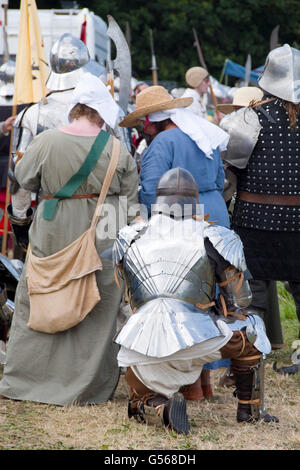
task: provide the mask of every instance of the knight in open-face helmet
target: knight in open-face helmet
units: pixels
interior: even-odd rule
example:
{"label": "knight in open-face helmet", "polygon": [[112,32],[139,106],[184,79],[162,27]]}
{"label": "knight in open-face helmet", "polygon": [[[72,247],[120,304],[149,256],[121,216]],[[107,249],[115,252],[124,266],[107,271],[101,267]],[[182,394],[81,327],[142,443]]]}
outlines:
{"label": "knight in open-face helmet", "polygon": [[119,365],[127,368],[125,377],[130,389],[128,415],[142,422],[164,425],[179,433],[188,434],[189,428],[184,391],[186,386],[195,382],[206,362],[227,358],[231,358],[231,370],[234,375],[238,400],[237,422],[278,421],[276,417],[267,414],[263,402],[263,380],[262,355],[270,352],[270,344],[266,335],[263,322],[254,312],[249,311],[247,307],[251,301],[251,293],[247,279],[249,276],[240,239],[232,230],[207,222],[198,204],[198,188],[195,180],[189,172],[179,167],[168,171],[162,176],[157,186],[157,197],[149,223],[140,221],[121,230],[113,249],[114,263],[126,283],[133,313],[114,340],[121,346],[118,356]]}
{"label": "knight in open-face helmet", "polygon": [[[83,75],[89,72],[106,82],[106,73],[103,67],[91,59],[86,45],[79,39],[66,32],[53,45],[49,57],[50,73],[45,86],[50,92],[46,97],[37,103],[29,106],[18,114],[14,124],[12,157],[11,168],[8,173],[11,180],[11,195],[12,203],[8,207],[8,213],[18,246],[26,248],[28,244],[28,230],[32,220],[33,212],[31,208],[32,192],[20,188],[14,176],[14,166],[22,156],[32,139],[38,134],[45,130],[59,127],[67,123],[69,109],[72,101],[73,90]],[[114,130],[107,128],[109,132],[114,134]],[[121,119],[124,114],[119,114]]]}
{"label": "knight in open-face helmet", "polygon": [[92,68],[96,64],[99,70],[94,70],[96,76],[100,76],[100,74],[104,72],[104,68],[90,59],[89,51],[84,43],[79,39],[68,33],[62,35],[60,39],[56,41],[51,50],[50,55],[50,67],[51,71],[46,83],[46,87],[50,90],[56,90],[54,91],[73,89],[77,84],[80,78],[87,72],[93,73]]}
{"label": "knight in open-face helmet", "polygon": [[73,90],[80,78],[87,70],[90,59],[88,49],[84,43],[70,34],[63,34],[59,40],[55,42],[51,50],[49,59],[50,65],[50,73],[45,87],[51,91],[46,97],[37,103],[30,105],[18,114],[14,123],[11,163],[9,174],[11,181],[10,189],[12,202],[8,207],[8,214],[15,236],[18,245],[26,248],[28,244],[28,230],[32,220],[33,211],[31,207],[32,193],[19,187],[14,175],[14,166],[23,155],[27,147],[33,138],[42,131],[64,125],[67,117],[69,106],[71,102]]}
{"label": "knight in open-face helmet", "polygon": [[27,108],[19,114],[15,122],[14,141],[14,152],[19,159],[22,156],[29,143],[34,136],[47,129],[54,128],[65,123],[69,106],[72,98],[72,91],[75,87],[84,73],[89,72],[99,76],[104,73],[104,68],[95,62],[90,60],[90,56],[86,45],[79,39],[66,32],[54,43],[49,56],[50,73],[46,83],[46,88],[51,91],[46,98]]}

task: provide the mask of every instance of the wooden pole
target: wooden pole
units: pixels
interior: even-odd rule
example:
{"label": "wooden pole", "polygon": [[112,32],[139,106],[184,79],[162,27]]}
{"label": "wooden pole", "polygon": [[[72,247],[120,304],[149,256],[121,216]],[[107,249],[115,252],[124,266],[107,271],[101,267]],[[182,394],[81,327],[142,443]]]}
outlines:
{"label": "wooden pole", "polygon": [[[198,37],[196,30],[193,27],[193,32],[195,40],[195,46],[197,50],[199,60],[202,67],[206,69],[207,71],[207,67],[203,56]],[[215,111],[217,119],[217,123],[219,123],[221,119],[221,115],[217,109],[216,106],[217,106],[217,102],[212,86],[211,81],[209,81],[209,86],[210,92],[215,109]]]}
{"label": "wooden pole", "polygon": [[212,85],[210,80],[209,84],[210,92],[215,109],[217,120],[218,125],[222,117],[220,113],[217,109],[217,104],[218,104],[214,93],[213,90]]}
{"label": "wooden pole", "polygon": [[[5,256],[7,252],[7,246],[8,226],[8,220],[7,207],[9,204],[10,197],[9,186],[9,179],[7,178],[5,203],[4,212],[3,226],[2,241],[1,253]],[[8,4],[4,4],[3,6],[4,12],[4,26],[6,29],[7,23],[7,14]],[[11,130],[10,141],[9,153],[8,164],[8,170],[10,167],[10,157],[12,149],[12,134],[13,132]],[[16,115],[16,107],[14,104],[13,107],[12,115]]]}
{"label": "wooden pole", "polygon": [[150,40],[151,56],[152,64],[151,68],[152,72],[152,79],[153,85],[158,85],[158,76],[157,72],[158,68],[156,63],[156,59],[154,50],[154,46],[152,29],[149,30]]}
{"label": "wooden pole", "polygon": [[152,69],[152,79],[153,85],[157,85],[158,83],[157,69],[153,68]]}
{"label": "wooden pole", "polygon": [[[4,213],[3,231],[2,238],[2,246],[1,251],[2,255],[6,256],[7,252],[7,248],[8,226],[8,217],[7,208],[9,204],[10,200],[10,196],[9,185],[10,185],[9,178],[7,178],[6,191],[6,195]],[[8,169],[10,169],[11,165],[11,159],[13,135],[13,128],[10,135],[10,146],[9,150]],[[12,115],[15,116],[17,115],[17,107],[14,103],[12,110]]]}

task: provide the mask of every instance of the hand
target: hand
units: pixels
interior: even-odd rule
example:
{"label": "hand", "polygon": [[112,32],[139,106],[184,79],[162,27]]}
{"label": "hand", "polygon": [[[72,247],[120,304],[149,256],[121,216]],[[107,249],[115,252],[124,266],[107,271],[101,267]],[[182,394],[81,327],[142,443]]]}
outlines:
{"label": "hand", "polygon": [[16,116],[12,116],[8,118],[7,118],[3,124],[2,127],[3,133],[5,134],[11,131],[13,126],[13,124],[16,118]]}
{"label": "hand", "polygon": [[219,125],[220,122],[223,116],[220,112],[216,111],[215,111],[214,115],[213,122],[215,125]]}

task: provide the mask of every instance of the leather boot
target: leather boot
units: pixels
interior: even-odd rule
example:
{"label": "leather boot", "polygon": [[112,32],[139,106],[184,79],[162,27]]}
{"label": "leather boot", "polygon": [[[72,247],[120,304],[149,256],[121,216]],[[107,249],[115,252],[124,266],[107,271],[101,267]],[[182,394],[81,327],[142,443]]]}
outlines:
{"label": "leather boot", "polygon": [[179,391],[183,394],[186,400],[200,400],[204,399],[204,397],[201,384],[201,375],[196,381],[196,382],[190,385],[182,386]]}
{"label": "leather boot", "polygon": [[142,397],[131,397],[128,404],[128,418],[134,417],[138,422],[148,424],[148,425],[165,426],[170,429],[175,431],[180,434],[189,434],[189,423],[186,411],[186,402],[184,397],[181,393],[177,392],[171,398],[167,398],[161,395],[154,393],[150,393]]}
{"label": "leather boot", "polygon": [[203,400],[201,399],[212,397],[213,393],[210,381],[210,370],[202,370],[200,377],[193,384],[184,386],[180,388],[180,391],[184,396],[186,400]]}
{"label": "leather boot", "polygon": [[210,375],[211,371],[209,370],[202,370],[200,377],[201,381],[201,384],[203,395],[205,398],[209,398],[213,396],[213,391],[211,385],[210,379]]}
{"label": "leather boot", "polygon": [[254,371],[250,370],[249,372],[245,373],[235,373],[236,387],[236,391],[234,392],[234,396],[237,396],[238,400],[237,417],[237,422],[243,422],[254,423],[260,420],[267,423],[272,422],[279,422],[278,418],[267,413],[266,413],[259,418],[252,415],[251,407],[251,403],[246,402],[251,402],[252,394],[252,388]]}
{"label": "leather boot", "polygon": [[253,370],[248,373],[240,374],[235,374],[236,390],[234,394],[239,400],[238,404],[237,413],[237,422],[253,422],[251,410],[251,405],[246,403],[240,403],[243,402],[250,401],[252,396]]}
{"label": "leather boot", "polygon": [[150,424],[160,426],[164,425],[164,421],[163,417],[164,407],[168,400],[167,398],[162,396],[155,393],[149,393],[143,396],[141,396],[131,391],[128,406],[128,417],[133,418],[140,423]]}

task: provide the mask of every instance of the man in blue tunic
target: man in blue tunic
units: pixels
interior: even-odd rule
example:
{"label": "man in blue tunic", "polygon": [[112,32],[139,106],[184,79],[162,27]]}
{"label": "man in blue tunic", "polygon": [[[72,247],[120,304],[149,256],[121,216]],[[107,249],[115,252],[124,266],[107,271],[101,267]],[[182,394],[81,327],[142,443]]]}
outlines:
{"label": "man in blue tunic", "polygon": [[158,181],[163,174],[170,169],[180,167],[190,171],[196,180],[199,190],[199,203],[204,205],[204,211],[209,214],[211,220],[215,221],[219,225],[229,227],[229,220],[226,205],[222,196],[224,185],[224,172],[220,154],[220,150],[225,150],[230,136],[217,126],[194,114],[185,108],[192,103],[193,98],[183,98],[173,99],[169,94],[166,89],[160,86],[150,86],[137,95],[136,110],[125,117],[119,125],[125,127],[131,127],[144,122],[144,133],[150,136],[151,142],[148,148],[143,154],[140,175],[140,182],[141,186],[139,194],[140,203],[147,207],[149,216],[151,212],[151,206],[155,201],[155,192]]}

